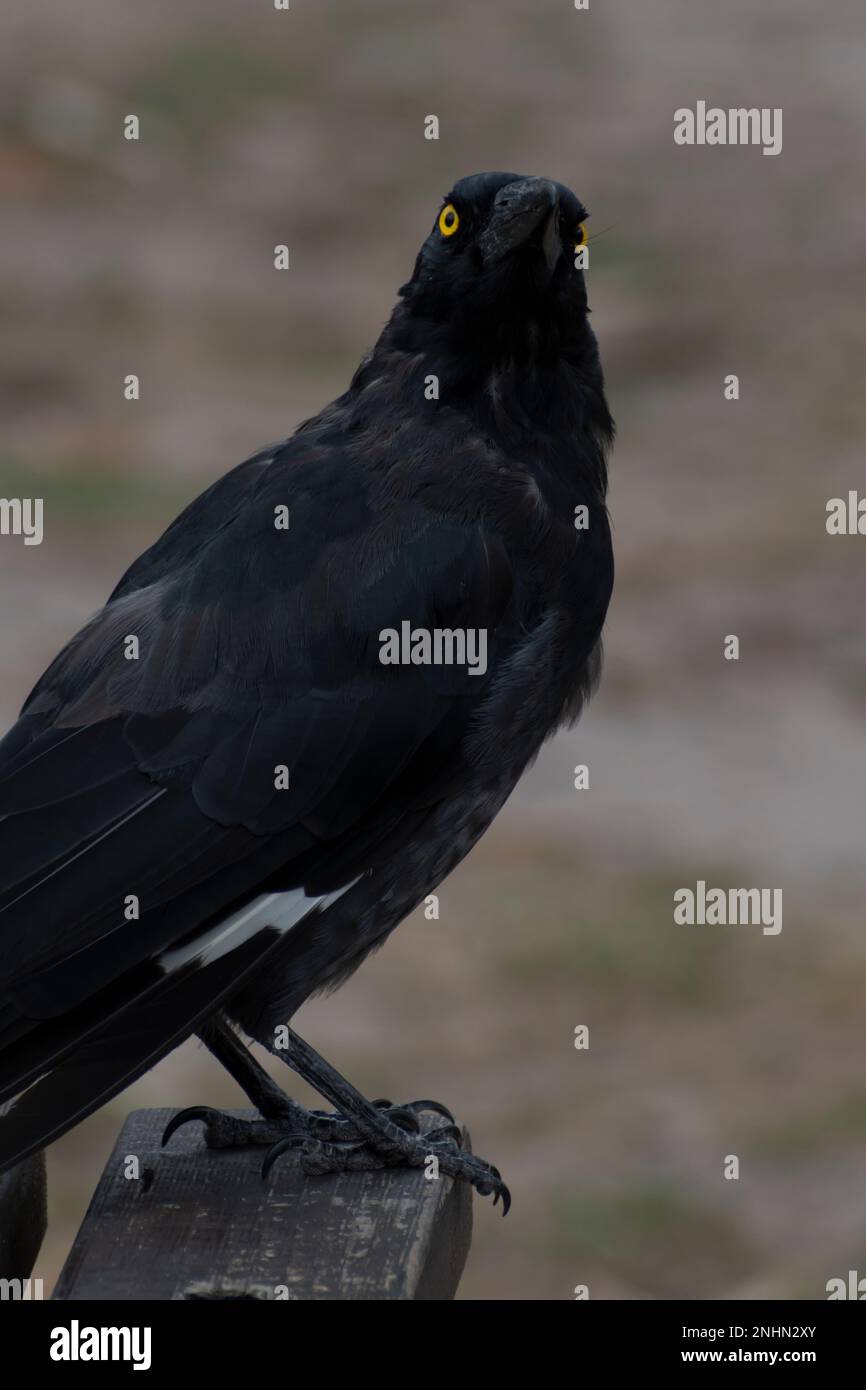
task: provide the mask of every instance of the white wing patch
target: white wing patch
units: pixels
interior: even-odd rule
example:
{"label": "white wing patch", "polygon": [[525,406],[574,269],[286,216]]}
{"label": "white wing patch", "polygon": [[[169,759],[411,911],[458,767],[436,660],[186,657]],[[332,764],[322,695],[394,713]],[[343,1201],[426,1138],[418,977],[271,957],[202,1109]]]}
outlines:
{"label": "white wing patch", "polygon": [[213,926],[208,932],[192,941],[169,949],[158,956],[155,963],[166,975],[190,963],[207,966],[236,948],[266,928],[277,929],[282,935],[297,925],[314,909],[323,909],[331,905],[359,880],[355,881],[329,894],[310,897],[300,888],[278,893],[262,894],[246,906]]}

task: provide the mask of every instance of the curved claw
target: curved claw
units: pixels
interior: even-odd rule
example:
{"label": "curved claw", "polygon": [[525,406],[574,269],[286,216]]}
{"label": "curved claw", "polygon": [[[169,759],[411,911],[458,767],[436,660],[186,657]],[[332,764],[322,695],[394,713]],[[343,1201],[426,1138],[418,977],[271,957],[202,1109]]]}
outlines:
{"label": "curved claw", "polygon": [[428,1099],[410,1101],[397,1106],[390,1100],[385,1098],[377,1098],[370,1103],[376,1108],[403,1113],[410,1111],[413,1115],[423,1111],[428,1111],[438,1114],[451,1123],[456,1123],[453,1113],[445,1106],[438,1102]]}
{"label": "curved claw", "polygon": [[409,1133],[419,1133],[420,1125],[414,1112],[414,1104],[395,1105],[390,1099],[378,1098],[370,1102],[375,1109],[387,1112],[387,1118]]}
{"label": "curved claw", "polygon": [[410,1110],[414,1112],[421,1111],[429,1111],[438,1114],[454,1125],[456,1123],[455,1118],[452,1112],[445,1106],[438,1102],[426,1099],[409,1102],[401,1108]]}
{"label": "curved claw", "polygon": [[175,1114],[165,1127],[161,1140],[161,1147],[165,1147],[177,1130],[185,1124],[194,1120],[200,1120],[206,1125],[215,1117],[220,1117],[220,1112],[213,1107],[205,1106],[193,1106],[180,1111]]}
{"label": "curved claw", "polygon": [[454,1124],[448,1124],[425,1132],[424,1137],[425,1141],[436,1143],[452,1140],[457,1144],[458,1148],[462,1147],[462,1131]]}
{"label": "curved claw", "polygon": [[507,1215],[511,1205],[511,1195],[507,1185],[503,1182],[499,1170],[493,1165],[485,1165],[485,1171],[470,1178],[473,1186],[478,1194],[484,1197],[492,1195],[494,1208],[501,1199],[503,1207],[503,1216]]}
{"label": "curved claw", "polygon": [[507,1215],[511,1205],[511,1197],[509,1189],[499,1178],[496,1183],[489,1183],[482,1180],[475,1184],[476,1190],[481,1196],[488,1196],[493,1194],[493,1206],[495,1207],[501,1198],[503,1206],[503,1216]]}
{"label": "curved claw", "polygon": [[387,1113],[387,1118],[406,1132],[416,1134],[420,1133],[420,1124],[414,1111],[408,1106],[392,1106]]}
{"label": "curved claw", "polygon": [[278,1157],[290,1149],[301,1147],[309,1141],[309,1136],[299,1133],[280,1138],[268,1151],[263,1161],[261,1173],[262,1179],[266,1179],[269,1172]]}

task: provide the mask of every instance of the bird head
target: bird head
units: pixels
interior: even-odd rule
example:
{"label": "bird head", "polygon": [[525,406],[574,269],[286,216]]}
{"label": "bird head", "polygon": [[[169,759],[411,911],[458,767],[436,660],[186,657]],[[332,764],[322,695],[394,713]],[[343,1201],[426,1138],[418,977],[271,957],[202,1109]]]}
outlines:
{"label": "bird head", "polygon": [[431,231],[419,253],[411,280],[400,291],[407,321],[435,326],[451,340],[451,346],[489,356],[561,355],[571,340],[578,341],[587,312],[584,278],[577,251],[585,244],[587,211],[570,189],[549,179],[491,171],[461,179],[444,198]]}

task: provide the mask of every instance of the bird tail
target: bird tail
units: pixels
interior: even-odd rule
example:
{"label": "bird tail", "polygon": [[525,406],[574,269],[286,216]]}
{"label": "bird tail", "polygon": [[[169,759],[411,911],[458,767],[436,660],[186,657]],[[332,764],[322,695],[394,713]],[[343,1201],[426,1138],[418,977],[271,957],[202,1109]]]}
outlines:
{"label": "bird tail", "polygon": [[7,1074],[5,1092],[14,1086],[18,1098],[0,1119],[0,1174],[58,1138],[138,1078],[182,1041],[255,971],[259,970],[280,943],[280,930],[267,928],[203,966],[194,958],[177,971],[153,981],[133,1000],[105,1005],[101,1019],[91,1007],[85,1019],[79,1019],[77,1038],[70,1044],[71,1021],[38,1029],[39,1044],[25,1056],[26,1048],[13,1047],[10,1054],[16,1058],[17,1086]]}

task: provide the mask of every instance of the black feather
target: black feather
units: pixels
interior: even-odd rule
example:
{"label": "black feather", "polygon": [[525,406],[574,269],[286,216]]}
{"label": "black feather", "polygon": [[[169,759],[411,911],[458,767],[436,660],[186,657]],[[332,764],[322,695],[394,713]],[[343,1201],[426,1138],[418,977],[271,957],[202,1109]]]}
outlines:
{"label": "black feather", "polygon": [[[212,484],[126,572],[103,609],[68,643],[37,684],[0,748],[0,1096],[24,1092],[0,1127],[0,1165],[47,1143],[127,1083],[219,1008],[261,1040],[313,992],[340,982],[463,857],[483,833],[546,737],[577,715],[599,677],[601,631],[614,581],[604,459],[613,433],[582,272],[572,261],[572,231],[587,213],[566,187],[498,172],[461,180],[448,195],[459,214],[459,230],[446,239],[434,224],[386,328],[344,394],[296,432]],[[275,935],[268,927],[202,968],[194,963],[225,919],[266,893],[338,895]],[[484,634],[484,663],[386,664],[379,658],[384,632],[412,628]],[[159,963],[166,950],[179,966],[166,976]]]}

